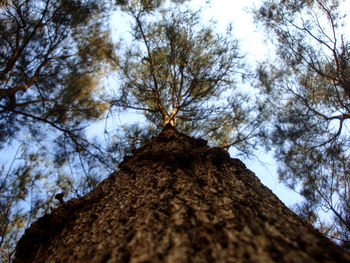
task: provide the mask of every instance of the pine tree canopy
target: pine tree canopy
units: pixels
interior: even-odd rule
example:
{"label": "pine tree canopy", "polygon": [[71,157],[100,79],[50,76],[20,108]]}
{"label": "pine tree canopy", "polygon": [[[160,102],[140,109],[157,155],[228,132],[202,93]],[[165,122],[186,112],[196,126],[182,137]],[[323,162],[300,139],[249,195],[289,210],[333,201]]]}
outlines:
{"label": "pine tree canopy", "polygon": [[143,115],[146,121],[144,127],[155,134],[169,122],[179,130],[206,137],[214,144],[227,148],[234,146],[242,153],[248,153],[254,146],[252,139],[255,127],[259,126],[261,119],[253,115],[253,100],[239,87],[238,83],[245,74],[243,63],[243,57],[239,49],[238,43],[229,30],[224,34],[217,33],[214,23],[204,24],[198,12],[174,6],[149,11],[143,7],[123,6],[132,21],[131,43],[117,51],[115,63],[118,68],[118,80],[119,88],[111,98],[111,103],[114,107],[138,111]]}
{"label": "pine tree canopy", "polygon": [[[263,148],[277,160],[280,180],[306,199],[293,208],[323,233],[350,250],[350,130],[350,52],[349,23],[344,10],[349,1],[335,0],[263,0],[250,13],[261,30],[265,32],[273,54],[264,61],[254,61],[256,68],[245,55],[244,45],[237,39],[231,26],[223,29],[194,7],[196,1],[182,0],[116,0],[112,1],[74,0],[0,0],[0,149],[2,157],[0,167],[0,261],[11,262],[16,242],[26,228],[39,217],[50,212],[68,199],[85,195],[113,171],[117,170],[120,161],[170,125],[181,133],[207,140],[210,145],[226,150],[232,155],[259,158],[259,151]],[[239,19],[232,17],[236,27],[245,27]],[[325,221],[324,214],[330,217]]]}
{"label": "pine tree canopy", "polygon": [[[300,192],[305,198],[305,203],[298,206],[298,210],[307,219],[329,236],[341,242],[345,247],[349,247],[350,237],[350,230],[349,181],[350,177],[349,149],[350,89],[350,40],[345,33],[346,16],[342,12],[343,1],[326,0],[302,1],[272,1],[264,1],[260,9],[255,10],[256,20],[262,24],[275,42],[278,57],[276,61],[270,61],[261,65],[258,69],[259,85],[261,92],[261,100],[264,105],[263,110],[266,118],[270,119],[270,125],[263,132],[266,144],[269,148],[273,147],[275,151],[275,157],[279,163],[279,171],[280,179],[292,188]],[[318,211],[328,211],[334,216],[331,224],[326,223],[318,217]]]}

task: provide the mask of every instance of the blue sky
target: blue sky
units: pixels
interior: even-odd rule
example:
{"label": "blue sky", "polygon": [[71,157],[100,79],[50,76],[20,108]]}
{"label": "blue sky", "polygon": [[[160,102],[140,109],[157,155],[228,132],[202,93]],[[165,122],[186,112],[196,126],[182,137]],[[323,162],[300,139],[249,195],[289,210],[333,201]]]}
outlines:
{"label": "blue sky", "polygon": [[[252,71],[256,62],[272,56],[273,50],[273,45],[264,42],[264,33],[254,25],[252,15],[248,13],[248,9],[255,5],[259,5],[260,0],[243,1],[235,0],[226,1],[220,0],[212,0],[208,4],[206,0],[193,0],[188,4],[195,9],[201,8],[203,13],[203,20],[207,20],[214,19],[217,23],[217,29],[224,32],[229,24],[231,23],[233,27],[233,32],[235,37],[240,40],[240,46],[241,50],[245,55],[245,60],[251,64]],[[255,173],[264,185],[268,187],[289,207],[302,200],[302,197],[279,182],[278,177],[276,172],[277,166],[271,154],[267,154],[262,150],[257,153],[259,159],[243,160],[247,167]],[[129,21],[126,15],[118,12],[114,17],[112,21],[112,35],[116,41],[121,38],[128,38],[128,31]],[[125,119],[122,115],[120,120],[118,116],[118,122],[122,124]],[[141,120],[138,118],[134,118],[135,123]],[[252,89],[246,83],[246,89]],[[127,120],[133,122],[132,117]],[[107,84],[111,88],[111,83]]]}
{"label": "blue sky", "polygon": [[[217,26],[223,30],[224,30],[229,23],[232,23],[234,36],[240,40],[240,47],[244,54],[247,61],[252,64],[251,67],[254,67],[255,62],[270,57],[273,52],[273,47],[267,43],[264,43],[264,34],[253,22],[253,16],[247,11],[254,6],[258,6],[261,1],[257,0],[245,1],[234,0],[234,1],[211,0],[211,4],[206,4],[206,0],[193,0],[192,5],[196,8],[202,7],[203,11],[203,17],[208,19],[213,18],[218,22]],[[243,160],[247,167],[255,173],[264,185],[270,188],[287,206],[291,206],[302,200],[302,197],[279,182],[276,170],[277,170],[277,165],[271,153],[268,154],[262,150],[257,153],[259,161],[255,159],[247,160],[249,159]]]}
{"label": "blue sky", "polygon": [[[219,0],[211,0],[211,4],[207,4],[205,0],[193,0],[189,2],[195,9],[202,8],[204,19],[213,19],[217,21],[217,28],[224,31],[229,23],[232,23],[234,35],[240,40],[240,45],[241,49],[245,54],[248,61],[252,63],[252,70],[254,63],[258,60],[263,60],[267,57],[271,57],[271,52],[272,46],[268,46],[264,41],[264,37],[263,32],[254,26],[252,15],[247,12],[247,8],[259,4],[259,0],[244,1],[234,0],[227,1]],[[247,167],[255,173],[264,185],[270,188],[286,205],[290,207],[302,199],[298,194],[292,191],[278,181],[278,177],[276,172],[277,166],[270,152],[270,155],[262,150],[256,153],[259,159],[243,160]],[[128,30],[129,22],[125,14],[118,13],[114,18],[112,29],[112,34],[115,39],[124,38],[128,36]],[[120,125],[126,123],[142,121],[141,116],[135,114],[119,116],[116,113],[114,120],[115,124]],[[2,152],[1,163],[7,163],[12,160],[18,145],[17,144],[6,147]],[[105,122],[103,121],[92,127],[89,131],[89,136],[98,135],[105,127]],[[107,81],[105,87],[113,89],[113,78]]]}

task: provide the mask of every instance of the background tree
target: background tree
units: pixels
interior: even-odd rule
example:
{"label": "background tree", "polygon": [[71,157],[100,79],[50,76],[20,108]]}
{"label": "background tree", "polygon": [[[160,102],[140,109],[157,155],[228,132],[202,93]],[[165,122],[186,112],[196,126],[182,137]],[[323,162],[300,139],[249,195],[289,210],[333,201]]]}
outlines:
{"label": "background tree", "polygon": [[0,147],[5,156],[7,149],[18,149],[14,159],[7,158],[7,164],[2,167],[0,179],[0,234],[1,260],[6,261],[10,260],[15,239],[35,218],[48,210],[54,199],[55,193],[65,190],[73,195],[79,195],[92,188],[99,179],[94,172],[97,165],[101,170],[101,164],[108,170],[110,165],[104,158],[99,146],[88,140],[84,133],[89,122],[102,118],[108,106],[98,98],[103,94],[98,88],[100,80],[108,70],[105,55],[113,49],[108,31],[106,5],[103,1],[89,1],[67,0],[63,1],[49,0],[44,1],[25,0],[21,1],[2,1],[0,8]]}
{"label": "background tree", "polygon": [[215,27],[214,22],[204,26],[199,13],[180,8],[176,4],[154,10],[142,5],[136,6],[124,5],[124,9],[130,16],[132,20],[131,43],[121,48],[115,63],[119,69],[118,82],[121,88],[116,91],[117,95],[111,98],[111,105],[141,112],[147,121],[148,129],[158,133],[162,127],[168,123],[175,125],[177,129],[200,136],[205,136],[213,143],[222,147],[228,148],[233,145],[241,152],[248,153],[254,144],[251,140],[255,125],[260,121],[249,114],[252,107],[248,98],[238,87],[237,83],[238,78],[243,76],[242,56],[239,51],[238,42],[233,37],[230,30],[223,34],[215,33]]}
{"label": "background tree", "polygon": [[[275,157],[279,163],[279,173],[281,180],[293,189],[300,192],[305,198],[305,203],[298,207],[299,212],[329,236],[341,242],[343,246],[349,248],[350,242],[350,209],[349,199],[350,167],[349,158],[350,150],[348,125],[350,116],[350,44],[344,29],[345,15],[341,13],[341,8],[342,1],[331,0],[289,1],[268,0],[263,2],[262,6],[255,10],[255,17],[273,37],[276,49],[277,57],[276,61],[262,64],[258,69],[259,85],[262,94],[266,95],[262,101],[264,117],[270,119],[272,125],[266,128],[262,133],[265,139],[266,147],[275,149]],[[323,222],[319,217],[322,211],[329,212],[334,216],[332,222]]]}

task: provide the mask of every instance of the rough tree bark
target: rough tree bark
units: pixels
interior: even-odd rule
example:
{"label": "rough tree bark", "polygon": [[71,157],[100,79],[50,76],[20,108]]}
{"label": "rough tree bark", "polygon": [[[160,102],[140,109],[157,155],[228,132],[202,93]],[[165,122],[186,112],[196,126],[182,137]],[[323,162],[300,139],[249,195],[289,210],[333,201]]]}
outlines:
{"label": "rough tree bark", "polygon": [[125,157],[118,171],[112,174],[90,193],[82,198],[70,200],[32,224],[18,243],[15,262],[129,262],[133,263],[146,262],[255,262],[350,262],[350,255],[326,238],[290,210],[267,188],[261,184],[258,178],[237,159],[231,159],[227,152],[219,148],[210,148],[204,140],[192,138],[178,132],[168,124],[159,136],[152,139],[143,147],[134,151],[133,156]]}

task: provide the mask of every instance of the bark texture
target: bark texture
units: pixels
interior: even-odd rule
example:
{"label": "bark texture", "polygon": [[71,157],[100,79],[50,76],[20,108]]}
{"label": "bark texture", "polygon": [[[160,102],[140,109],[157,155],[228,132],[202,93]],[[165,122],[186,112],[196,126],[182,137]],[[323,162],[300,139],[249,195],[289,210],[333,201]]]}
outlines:
{"label": "bark texture", "polygon": [[118,171],[112,174],[90,193],[82,198],[70,200],[32,224],[18,244],[15,262],[114,262],[127,263],[166,262],[173,263],[196,262],[325,262],[350,262],[350,255],[323,236],[286,207],[270,190],[261,184],[258,178],[237,159],[231,159],[228,153],[221,149],[208,147],[206,141],[192,138],[178,132],[168,124],[159,136],[149,141],[145,146],[134,151],[133,156],[125,157]]}

